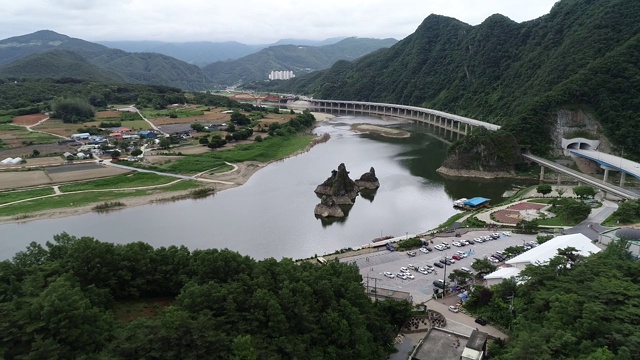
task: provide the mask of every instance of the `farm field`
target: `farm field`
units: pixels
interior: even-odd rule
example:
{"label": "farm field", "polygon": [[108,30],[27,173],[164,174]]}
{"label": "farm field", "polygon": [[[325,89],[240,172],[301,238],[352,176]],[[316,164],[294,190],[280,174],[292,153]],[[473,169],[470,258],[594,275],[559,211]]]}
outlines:
{"label": "farm field", "polygon": [[46,119],[48,116],[44,114],[29,114],[31,115],[26,115],[14,117],[12,121],[13,124],[18,125],[27,126],[31,126],[37,123],[42,120]]}
{"label": "farm field", "polygon": [[14,148],[30,144],[48,144],[57,143],[60,139],[52,135],[28,131],[25,127],[8,124],[0,124],[0,139],[5,145],[3,147]]}
{"label": "farm field", "polygon": [[151,127],[146,121],[142,120],[136,120],[122,121],[118,118],[105,118],[98,121],[86,122],[80,126],[87,127],[94,126],[99,127],[101,122],[106,121],[119,121],[122,127],[129,128],[133,130],[147,130],[151,128]]}
{"label": "farm field", "polygon": [[79,124],[63,123],[63,121],[59,119],[50,119],[45,122],[32,128],[32,129],[36,130],[55,134],[66,137],[70,137],[70,135],[77,133],[78,128],[83,127],[83,124]]}

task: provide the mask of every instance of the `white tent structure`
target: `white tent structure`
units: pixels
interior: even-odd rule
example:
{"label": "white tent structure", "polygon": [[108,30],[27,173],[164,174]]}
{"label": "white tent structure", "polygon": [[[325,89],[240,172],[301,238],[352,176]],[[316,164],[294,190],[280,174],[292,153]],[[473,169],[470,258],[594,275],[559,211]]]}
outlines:
{"label": "white tent structure", "polygon": [[516,277],[521,273],[521,269],[514,267],[503,267],[491,273],[484,276],[487,286],[495,285],[502,282],[503,280]]}
{"label": "white tent structure", "polygon": [[591,240],[581,233],[559,236],[554,238],[507,261],[505,263],[521,270],[530,265],[540,265],[546,263],[558,254],[558,250],[570,247],[575,248],[580,256],[588,257],[592,254],[600,252],[600,248],[593,244]]}
{"label": "white tent structure", "polygon": [[5,159],[1,161],[0,160],[0,164],[4,165],[8,165],[12,164],[13,158],[9,158],[11,157]]}

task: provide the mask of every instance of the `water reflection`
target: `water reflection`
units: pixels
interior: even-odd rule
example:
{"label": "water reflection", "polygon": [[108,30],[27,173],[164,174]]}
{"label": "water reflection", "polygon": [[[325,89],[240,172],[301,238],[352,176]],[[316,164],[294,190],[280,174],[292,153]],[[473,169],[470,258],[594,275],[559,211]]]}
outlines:
{"label": "water reflection", "polygon": [[[409,138],[389,138],[373,135],[356,134],[350,130],[351,124],[366,122],[381,126],[389,123],[375,118],[342,117],[318,126],[317,133],[330,133],[331,140],[314,147],[310,152],[272,164],[260,170],[243,186],[218,193],[214,196],[199,200],[188,200],[131,208],[103,215],[90,213],[71,217],[0,226],[0,259],[10,257],[33,241],[41,243],[51,240],[53,235],[65,231],[77,236],[92,236],[100,240],[121,243],[144,241],[154,246],[185,245],[191,249],[228,248],[259,259],[269,257],[302,258],[332,252],[337,249],[358,246],[384,234],[397,236],[426,231],[435,227],[457,212],[452,207],[452,200],[463,197],[481,196],[500,201],[503,192],[511,187],[511,181],[494,181],[484,184],[477,181],[444,179],[435,172],[446,154],[447,145],[426,132],[424,128],[405,123],[394,125],[413,132]],[[363,194],[348,211],[348,217],[334,221],[317,220],[313,211],[318,199],[314,192],[319,180],[323,180],[342,161],[353,174],[361,174],[374,167],[381,186],[374,194]]]}

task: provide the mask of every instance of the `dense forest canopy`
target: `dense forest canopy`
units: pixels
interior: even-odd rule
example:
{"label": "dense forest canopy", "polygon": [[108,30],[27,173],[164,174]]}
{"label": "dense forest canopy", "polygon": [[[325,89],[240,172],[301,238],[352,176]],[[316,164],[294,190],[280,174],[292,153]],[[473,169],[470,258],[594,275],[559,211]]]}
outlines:
{"label": "dense forest canopy", "polygon": [[[6,359],[31,358],[170,359],[385,359],[390,350],[393,336],[410,310],[410,303],[393,301],[373,303],[365,293],[357,266],[331,262],[325,266],[307,262],[297,264],[287,258],[281,261],[270,259],[258,261],[228,250],[189,250],[183,246],[154,248],[142,241],[121,245],[104,243],[89,237],[76,238],[63,232],[44,246],[34,243],[10,260],[0,262],[0,357]],[[172,305],[157,310],[156,316],[143,315],[125,322],[113,310],[138,299],[161,298]]]}
{"label": "dense forest canopy", "polygon": [[640,112],[640,64],[637,60],[640,53],[640,2],[624,0],[562,0],[555,4],[549,14],[528,22],[516,23],[502,15],[493,15],[475,27],[445,16],[429,15],[414,33],[390,48],[373,53],[353,62],[339,61],[331,69],[288,81],[278,85],[282,91],[312,95],[317,98],[383,102],[421,106],[501,124],[516,136],[521,145],[528,146],[536,153],[544,153],[549,150],[553,112],[563,108],[588,110],[601,123],[607,136],[618,146],[624,146],[632,156],[640,156],[640,148],[630,145],[640,141],[640,128],[637,123]]}
{"label": "dense forest canopy", "polygon": [[520,359],[558,359],[627,360],[636,359],[640,349],[640,262],[628,252],[625,242],[614,242],[600,253],[584,258],[575,255],[571,249],[562,249],[559,256],[551,260],[548,265],[528,267],[520,274],[526,281],[518,285],[515,280],[506,281],[489,289],[478,287],[465,307],[495,323],[512,330],[507,346],[491,346],[492,358],[501,360]]}

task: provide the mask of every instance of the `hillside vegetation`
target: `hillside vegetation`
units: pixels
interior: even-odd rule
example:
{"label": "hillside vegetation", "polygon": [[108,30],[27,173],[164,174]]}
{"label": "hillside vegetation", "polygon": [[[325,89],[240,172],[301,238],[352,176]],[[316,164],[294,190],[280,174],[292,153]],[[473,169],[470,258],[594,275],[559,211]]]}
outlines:
{"label": "hillside vegetation", "polygon": [[89,237],[78,238],[62,233],[44,246],[34,243],[11,260],[0,262],[0,357],[4,359],[75,359],[301,359],[386,359],[395,332],[409,313],[410,303],[392,301],[372,302],[364,292],[357,266],[333,262],[323,266],[309,262],[297,264],[290,259],[257,261],[229,250],[189,250],[183,246],[154,248],[142,242],[119,245],[101,242]]}
{"label": "hillside vegetation", "polygon": [[[211,84],[209,80],[199,67],[195,66],[165,55],[149,53],[129,53],[79,39],[69,37],[52,31],[45,30],[21,36],[0,40],[0,66],[0,76],[23,78],[40,78],[44,77],[59,78],[70,77],[88,80],[98,80],[116,83],[120,82],[174,86],[185,89],[200,90],[209,88]],[[53,54],[49,52],[56,50]]]}
{"label": "hillside vegetation", "polygon": [[394,39],[348,38],[334,44],[321,46],[283,45],[269,47],[258,52],[233,61],[221,62],[216,62],[202,68],[215,84],[228,85],[267,80],[270,72],[274,70],[292,70],[297,76],[317,70],[326,69],[339,60],[354,60],[381,48],[392,46],[398,41]]}
{"label": "hillside vegetation", "polygon": [[549,14],[528,22],[516,23],[501,15],[493,15],[475,27],[451,18],[435,15],[428,16],[414,33],[390,48],[363,57],[353,62],[339,61],[330,69],[280,84],[281,90],[312,95],[317,98],[355,100],[396,103],[427,107],[500,124],[515,135],[521,145],[529,145],[534,152],[542,154],[551,149],[550,133],[554,111],[563,108],[580,108],[592,114],[602,124],[605,133],[616,145],[625,146],[625,154],[640,157],[640,148],[633,146],[640,138],[640,128],[637,124],[640,113],[640,64],[637,60],[640,54],[640,2],[621,0],[562,0],[555,4]]}

